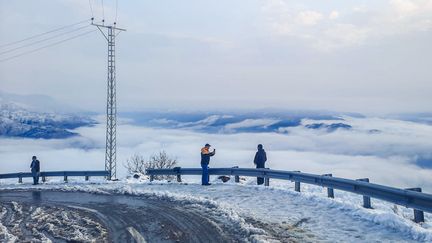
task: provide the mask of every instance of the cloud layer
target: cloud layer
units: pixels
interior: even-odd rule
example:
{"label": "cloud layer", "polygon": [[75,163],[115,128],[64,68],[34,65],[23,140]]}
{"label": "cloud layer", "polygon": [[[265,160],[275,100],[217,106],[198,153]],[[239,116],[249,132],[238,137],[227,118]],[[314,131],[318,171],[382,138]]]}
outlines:
{"label": "cloud layer", "polygon": [[[205,143],[210,143],[218,150],[211,163],[211,167],[229,167],[233,166],[252,167],[256,145],[262,143],[267,151],[269,160],[267,164],[271,169],[296,170],[320,174],[331,173],[335,176],[354,178],[368,177],[374,182],[400,187],[421,186],[426,192],[432,192],[432,184],[430,180],[432,173],[430,161],[429,168],[422,168],[416,165],[416,159],[421,156],[431,161],[432,135],[432,126],[415,123],[375,118],[346,118],[347,122],[353,126],[353,130],[339,130],[329,133],[324,130],[311,130],[301,126],[288,128],[288,134],[262,133],[211,134],[178,129],[160,129],[121,124],[118,130],[118,164],[119,176],[125,176],[125,169],[121,166],[130,156],[137,153],[147,157],[163,149],[179,160],[181,167],[199,167],[200,149]],[[36,155],[40,158],[43,170],[102,169],[104,162],[104,125],[89,128],[81,128],[77,130],[83,137],[59,140],[0,139],[0,172],[28,171],[31,156]],[[373,134],[369,132],[372,128],[381,131]],[[304,125],[310,121],[304,120]]]}

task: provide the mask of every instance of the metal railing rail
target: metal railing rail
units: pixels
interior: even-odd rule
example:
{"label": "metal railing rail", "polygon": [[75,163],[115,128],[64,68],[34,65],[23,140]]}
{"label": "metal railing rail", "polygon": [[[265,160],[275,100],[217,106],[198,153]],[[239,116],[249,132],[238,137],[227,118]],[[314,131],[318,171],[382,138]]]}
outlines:
{"label": "metal railing rail", "polygon": [[[68,181],[68,177],[72,177],[84,176],[86,181],[87,180],[92,176],[96,176],[107,177],[109,176],[109,171],[47,171],[45,172],[39,172],[39,177],[41,177],[43,182],[47,181],[46,180],[46,177],[64,177],[64,181],[66,182]],[[22,178],[32,177],[32,173],[28,172],[23,172],[25,173],[19,172],[21,173],[16,173],[0,174],[0,179],[17,178],[19,183],[22,183]]]}
{"label": "metal railing rail", "polygon": [[[232,167],[234,168],[209,168],[209,175],[235,175],[235,182],[239,182],[239,176],[258,177],[263,177],[265,180],[265,186],[269,186],[270,178],[275,179],[287,180],[295,182],[295,190],[300,192],[300,183],[310,184],[325,187],[327,187],[327,193],[329,198],[334,198],[334,189],[355,193],[363,196],[363,207],[368,208],[372,208],[370,198],[375,198],[410,208],[414,209],[414,222],[424,222],[424,211],[432,213],[432,194],[421,193],[421,188],[402,189],[371,183],[368,178],[364,178],[355,180],[336,177],[332,177],[332,174],[319,175],[307,173],[303,173],[299,171],[287,171],[266,169],[244,168]],[[202,175],[202,168],[185,168],[177,167],[172,169],[148,169],[146,172],[150,177],[151,182],[156,175],[173,175],[177,176],[177,181],[181,182],[181,175]]]}

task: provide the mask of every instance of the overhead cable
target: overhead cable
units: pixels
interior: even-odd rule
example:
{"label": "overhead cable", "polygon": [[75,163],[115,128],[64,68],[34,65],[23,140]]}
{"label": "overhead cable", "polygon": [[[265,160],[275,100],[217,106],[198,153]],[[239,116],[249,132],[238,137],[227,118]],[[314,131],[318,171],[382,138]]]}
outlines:
{"label": "overhead cable", "polygon": [[35,49],[25,52],[9,57],[8,58],[0,59],[0,62],[4,62],[15,58],[19,57],[36,52],[37,51],[44,49],[61,44],[62,43],[75,39],[89,34],[96,31],[97,30],[91,30],[68,38],[63,40],[52,43],[48,45],[43,46],[36,49]]}
{"label": "overhead cable", "polygon": [[102,20],[104,21],[105,20],[104,9],[104,2],[105,1],[101,0],[102,10]]}
{"label": "overhead cable", "polygon": [[92,18],[94,18],[93,9],[91,2],[91,0],[88,0],[91,13]]}
{"label": "overhead cable", "polygon": [[25,41],[42,36],[48,34],[62,30],[68,28],[84,23],[89,21],[89,19],[85,19],[85,20],[80,21],[76,23],[68,25],[61,27],[45,32],[35,35],[28,37],[24,39],[1,45],[0,44],[0,48],[13,45],[24,42]]}
{"label": "overhead cable", "polygon": [[50,40],[66,35],[80,30],[86,28],[90,26],[91,25],[87,25],[82,27],[74,29],[70,31],[62,33],[52,36],[46,38],[33,42],[23,45],[17,47],[1,52],[0,51],[0,55],[3,55],[17,50],[31,46],[42,43],[46,41]]}
{"label": "overhead cable", "polygon": [[115,17],[115,23],[114,21],[115,25],[117,23],[118,11],[118,0],[116,0],[116,4]]}

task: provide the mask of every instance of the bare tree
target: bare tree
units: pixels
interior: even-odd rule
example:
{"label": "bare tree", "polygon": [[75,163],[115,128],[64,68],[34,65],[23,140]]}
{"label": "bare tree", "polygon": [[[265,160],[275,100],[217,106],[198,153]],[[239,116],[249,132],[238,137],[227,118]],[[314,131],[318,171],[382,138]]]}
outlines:
{"label": "bare tree", "polygon": [[[174,168],[177,164],[177,160],[169,156],[166,151],[162,150],[157,154],[153,155],[146,161],[142,156],[137,154],[133,155],[130,159],[128,159],[124,166],[128,171],[130,173],[140,173],[145,174],[145,169],[159,169]],[[154,177],[155,180],[161,180],[165,179],[170,180],[174,178],[174,176],[159,175]]]}
{"label": "bare tree", "polygon": [[[162,150],[158,154],[152,155],[145,165],[145,169],[167,169],[174,168],[177,164],[177,160],[167,155],[166,151]],[[165,179],[167,180],[171,180],[175,177],[174,176],[166,175],[159,175],[154,177],[155,180],[161,180]]]}
{"label": "bare tree", "polygon": [[129,174],[138,173],[145,174],[145,166],[146,162],[143,156],[138,154],[135,154],[129,158],[123,165],[128,171]]}

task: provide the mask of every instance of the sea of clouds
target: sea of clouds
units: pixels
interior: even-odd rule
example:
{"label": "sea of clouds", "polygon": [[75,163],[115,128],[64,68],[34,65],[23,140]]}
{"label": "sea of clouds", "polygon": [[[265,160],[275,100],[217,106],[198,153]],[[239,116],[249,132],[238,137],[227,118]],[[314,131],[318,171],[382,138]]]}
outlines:
{"label": "sea of clouds", "polygon": [[[432,126],[420,123],[382,118],[357,118],[345,116],[343,122],[350,125],[352,129],[337,129],[330,132],[325,129],[309,129],[306,125],[316,123],[333,124],[342,120],[314,120],[302,119],[301,125],[281,128],[276,132],[228,132],[207,133],[202,130],[165,128],[136,125],[131,121],[126,119],[120,121],[118,128],[118,152],[117,157],[118,177],[125,177],[127,174],[123,164],[131,155],[138,154],[148,157],[162,150],[176,158],[182,167],[200,167],[200,148],[206,143],[210,143],[217,151],[211,162],[210,167],[253,167],[253,160],[257,144],[263,144],[268,156],[267,166],[274,169],[293,170],[319,174],[331,173],[335,176],[355,179],[367,177],[373,182],[399,187],[422,187],[424,191],[432,193],[432,165]],[[93,127],[82,127],[73,131],[82,135],[66,139],[34,139],[0,138],[0,173],[29,171],[31,156],[37,155],[42,164],[42,170],[99,170],[104,168],[105,140],[105,126],[102,117],[98,117],[101,123]],[[242,123],[237,123],[235,127],[252,124],[275,123],[272,119],[262,120],[256,121],[249,120]],[[233,125],[227,124],[227,130],[232,131]]]}

